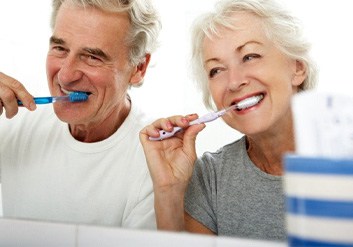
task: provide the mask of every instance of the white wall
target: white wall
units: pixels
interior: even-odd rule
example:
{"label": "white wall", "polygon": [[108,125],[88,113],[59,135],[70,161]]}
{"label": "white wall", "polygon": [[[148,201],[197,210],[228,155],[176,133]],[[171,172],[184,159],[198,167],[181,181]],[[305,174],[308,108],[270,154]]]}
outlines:
{"label": "white wall", "polygon": [[[142,88],[135,89],[131,92],[152,114],[161,117],[177,114],[185,114],[197,112],[201,115],[207,112],[201,101],[200,96],[196,91],[188,75],[189,26],[194,17],[200,12],[210,9],[216,0],[180,0],[176,1],[158,0],[153,0],[162,17],[163,29],[161,36],[161,45],[158,51],[152,58],[152,65]],[[13,1],[0,1],[0,70],[16,78],[24,83],[33,95],[42,96],[48,94],[45,72],[45,59],[50,31],[49,27],[50,1],[11,0]],[[321,71],[320,82],[317,90],[351,94],[353,87],[351,76],[351,71],[353,52],[353,35],[349,24],[353,22],[353,17],[351,13],[353,2],[349,0],[336,0],[334,6],[331,1],[284,0],[302,20],[305,25],[308,36],[313,43],[313,53]],[[206,150],[214,150],[224,144],[239,137],[239,133],[227,127],[222,121],[220,120],[208,124],[207,128],[199,135],[197,148],[199,154]]]}

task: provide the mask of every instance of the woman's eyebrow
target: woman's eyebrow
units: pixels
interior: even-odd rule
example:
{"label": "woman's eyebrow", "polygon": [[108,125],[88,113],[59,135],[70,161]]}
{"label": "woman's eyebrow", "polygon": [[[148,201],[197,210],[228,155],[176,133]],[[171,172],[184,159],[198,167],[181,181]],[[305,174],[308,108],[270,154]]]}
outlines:
{"label": "woman's eyebrow", "polygon": [[239,48],[238,46],[236,50],[239,51],[240,51],[245,47],[248,45],[255,44],[259,44],[257,45],[263,44],[261,42],[250,40],[252,41],[249,41],[245,43],[242,45],[239,46]]}
{"label": "woman's eyebrow", "polygon": [[[236,48],[237,51],[239,52],[245,48],[245,47],[249,45],[253,45],[255,44],[259,45],[264,44],[258,41],[249,40],[251,41],[249,41],[248,41],[241,45]],[[216,58],[211,58],[204,61],[204,65],[205,65],[210,62],[217,62],[221,60],[219,59],[215,57]]]}

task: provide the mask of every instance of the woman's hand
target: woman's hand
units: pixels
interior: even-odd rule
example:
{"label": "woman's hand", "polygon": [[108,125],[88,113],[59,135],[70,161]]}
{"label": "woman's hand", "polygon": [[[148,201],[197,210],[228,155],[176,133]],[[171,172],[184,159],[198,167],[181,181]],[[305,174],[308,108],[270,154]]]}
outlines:
{"label": "woman's hand", "polygon": [[[140,133],[140,140],[143,146],[147,162],[152,179],[154,188],[155,204],[155,209],[158,229],[165,230],[181,231],[185,229],[184,214],[184,194],[192,174],[193,169],[196,158],[197,158],[195,144],[197,134],[206,126],[203,124],[189,126],[189,122],[199,117],[195,114],[184,117],[182,116],[175,116],[163,119],[159,119],[150,125],[146,126]],[[176,125],[184,129],[172,137],[159,141],[155,141],[149,140],[149,137],[159,137],[159,131],[164,130],[170,132]]]}
{"label": "woman's hand", "polygon": [[36,109],[36,106],[32,95],[28,93],[24,86],[18,81],[13,78],[8,76],[5,74],[0,72],[0,114],[1,116],[5,108],[6,117],[10,119],[16,115],[18,111],[18,105],[17,100],[21,100],[26,108],[32,111]]}
{"label": "woman's hand", "polygon": [[[197,114],[185,116],[175,116],[158,120],[144,128],[140,133],[140,140],[143,146],[146,158],[154,185],[155,189],[166,189],[177,186],[181,191],[185,189],[191,177],[196,155],[195,141],[197,135],[205,126],[204,124],[189,126],[190,121],[197,119]],[[159,137],[159,130],[172,131],[176,125],[184,129],[174,136],[170,138],[159,141],[153,141],[149,140],[149,137]]]}

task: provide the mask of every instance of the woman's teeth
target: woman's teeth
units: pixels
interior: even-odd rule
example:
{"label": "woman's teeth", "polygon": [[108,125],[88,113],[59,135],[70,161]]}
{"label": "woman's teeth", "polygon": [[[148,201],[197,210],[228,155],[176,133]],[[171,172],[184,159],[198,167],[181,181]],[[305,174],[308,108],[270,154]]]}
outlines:
{"label": "woman's teeth", "polygon": [[249,108],[259,103],[263,98],[264,97],[263,94],[261,94],[259,95],[253,96],[245,99],[237,103],[236,104],[236,108],[237,110],[241,110]]}

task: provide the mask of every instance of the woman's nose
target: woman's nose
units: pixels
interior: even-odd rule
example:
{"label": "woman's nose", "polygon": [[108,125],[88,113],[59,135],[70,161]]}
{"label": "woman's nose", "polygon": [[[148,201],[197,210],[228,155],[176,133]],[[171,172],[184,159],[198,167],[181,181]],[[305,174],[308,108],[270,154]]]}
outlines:
{"label": "woman's nose", "polygon": [[65,84],[79,80],[82,77],[83,73],[80,69],[79,65],[79,61],[73,57],[67,56],[62,62],[60,69],[58,73],[58,77],[59,83]]}
{"label": "woman's nose", "polygon": [[236,91],[249,84],[250,81],[249,80],[246,76],[246,75],[245,71],[237,69],[233,69],[231,70],[230,71],[228,81],[228,89],[231,91]]}

